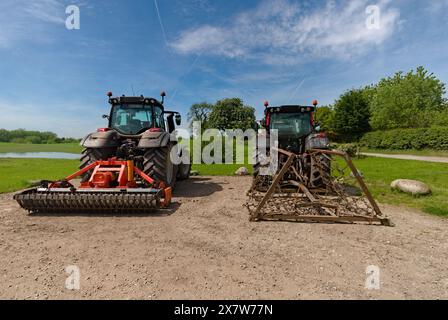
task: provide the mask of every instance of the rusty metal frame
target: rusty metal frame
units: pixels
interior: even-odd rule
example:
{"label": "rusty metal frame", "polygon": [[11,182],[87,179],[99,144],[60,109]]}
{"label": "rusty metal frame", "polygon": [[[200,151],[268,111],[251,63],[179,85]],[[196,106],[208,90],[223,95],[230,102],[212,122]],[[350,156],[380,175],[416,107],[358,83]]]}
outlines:
{"label": "rusty metal frame", "polygon": [[278,148],[278,152],[288,157],[285,163],[275,176],[271,184],[254,210],[249,209],[251,221],[261,221],[265,220],[272,221],[292,221],[315,222],[344,222],[351,223],[355,222],[378,223],[385,226],[394,226],[389,218],[384,216],[360,174],[348,154],[340,151],[313,149],[308,151],[309,156],[317,153],[342,157],[355,178],[373,211],[371,215],[361,214],[345,215],[339,214],[338,207],[316,198],[310,190],[303,184],[297,181],[287,181],[298,188],[297,194],[306,198],[310,202],[297,204],[302,208],[307,207],[331,208],[336,211],[333,213],[327,213],[327,215],[306,215],[295,212],[272,213],[264,213],[262,210],[269,200],[278,197],[293,198],[295,194],[279,194],[280,184],[284,176],[291,168],[297,175],[297,171],[291,166],[298,155]]}

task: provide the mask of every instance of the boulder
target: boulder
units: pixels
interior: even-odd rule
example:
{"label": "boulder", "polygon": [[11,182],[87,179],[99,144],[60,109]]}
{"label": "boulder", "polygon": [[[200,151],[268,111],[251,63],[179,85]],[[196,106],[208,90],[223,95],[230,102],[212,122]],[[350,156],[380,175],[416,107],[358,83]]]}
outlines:
{"label": "boulder", "polygon": [[245,167],[240,167],[235,173],[235,175],[240,176],[246,176],[250,174],[247,168]]}
{"label": "boulder", "polygon": [[422,195],[427,195],[431,193],[431,191],[428,185],[420,181],[404,179],[399,179],[397,180],[396,180],[391,183],[391,187],[393,190],[397,190],[401,191],[405,193],[411,194],[415,196]]}

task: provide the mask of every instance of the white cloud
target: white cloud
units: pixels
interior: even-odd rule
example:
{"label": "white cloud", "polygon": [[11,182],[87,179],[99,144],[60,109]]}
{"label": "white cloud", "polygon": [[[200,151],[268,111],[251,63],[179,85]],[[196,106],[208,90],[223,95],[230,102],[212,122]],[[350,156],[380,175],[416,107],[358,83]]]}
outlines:
{"label": "white cloud", "polygon": [[34,41],[45,41],[47,36],[42,28],[48,25],[59,25],[63,29],[66,17],[65,8],[58,0],[2,0],[0,4],[0,48],[8,48],[25,39],[30,39]]}
{"label": "white cloud", "polygon": [[379,0],[377,4],[380,8],[381,18],[380,29],[367,29],[366,24],[367,15],[366,10],[367,6],[373,4],[367,0],[351,0],[338,5],[333,1],[329,1],[322,7],[310,9],[303,5],[286,0],[266,0],[254,9],[240,14],[229,19],[230,23],[224,26],[204,25],[183,32],[172,45],[177,52],[185,54],[197,53],[201,52],[207,54],[235,58],[257,59],[269,64],[293,64],[310,56],[347,58],[366,51],[381,44],[391,36],[394,31],[399,19],[399,10],[390,7],[389,0]]}

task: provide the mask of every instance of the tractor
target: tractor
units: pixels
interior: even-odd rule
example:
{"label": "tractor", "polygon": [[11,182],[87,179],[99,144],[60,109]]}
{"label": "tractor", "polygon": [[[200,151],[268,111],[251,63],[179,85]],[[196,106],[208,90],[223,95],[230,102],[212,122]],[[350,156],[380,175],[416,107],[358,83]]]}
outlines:
{"label": "tractor", "polygon": [[[13,197],[22,207],[32,213],[147,213],[169,206],[176,181],[189,178],[191,167],[188,151],[178,145],[174,127],[181,124],[181,117],[178,112],[165,110],[164,101],[166,94],[162,92],[160,101],[154,98],[121,96],[116,98],[109,92],[110,113],[102,117],[108,120],[108,126],[88,135],[80,141],[84,149],[81,156],[79,170],[64,179],[56,181],[42,181],[39,187],[26,190]],[[81,182],[73,181],[77,179]]]}
{"label": "tractor", "polygon": [[[174,188],[176,181],[188,179],[190,174],[191,164],[182,163],[178,165],[174,164],[170,155],[176,153],[181,158],[187,151],[178,147],[176,139],[172,135],[175,130],[175,126],[181,125],[181,116],[178,112],[165,110],[164,106],[165,92],[161,93],[161,102],[153,98],[139,97],[112,97],[112,93],[108,92],[109,102],[111,106],[110,115],[103,115],[103,118],[108,120],[108,127],[99,129],[95,132],[89,134],[81,141],[81,145],[85,148],[80,159],[80,169],[84,168],[95,161],[108,159],[115,156],[124,159],[133,158],[136,167],[157,181],[163,181],[166,185]],[[82,180],[89,178],[89,173],[85,173]]]}
{"label": "tractor", "polygon": [[[319,163],[319,168],[312,157],[306,155],[307,151],[314,149],[328,150],[330,147],[329,140],[326,134],[321,131],[320,127],[315,121],[315,113],[318,103],[315,99],[312,106],[291,105],[275,106],[271,107],[267,101],[265,103],[264,118],[261,122],[261,126],[265,129],[265,134],[261,135],[258,139],[266,139],[266,150],[268,157],[270,152],[269,147],[272,130],[277,130],[278,148],[296,154],[304,155],[303,161],[300,163],[301,167],[295,169],[298,171],[302,170],[306,179],[305,184],[308,188],[316,188],[323,187],[324,183],[322,175],[322,169],[328,173],[331,171],[331,157],[328,155],[321,155]],[[255,180],[257,183],[255,187],[261,191],[266,191],[269,183],[273,179],[269,175]],[[259,177],[261,169],[263,165],[263,156],[260,151],[257,151],[257,160],[253,167],[253,173],[255,178]],[[277,160],[278,167],[282,167],[287,158],[284,154],[280,153]],[[282,187],[297,188],[289,183],[289,178],[286,174],[282,183]]]}
{"label": "tractor", "polygon": [[287,105],[271,107],[265,102],[264,119],[260,122],[264,130],[258,135],[257,142],[256,159],[253,169],[253,181],[252,186],[248,193],[248,200],[246,205],[249,210],[251,221],[275,220],[301,222],[333,222],[351,223],[355,222],[376,223],[388,226],[394,225],[389,218],[385,217],[369,191],[360,173],[356,168],[349,155],[337,150],[331,150],[329,140],[326,134],[321,132],[319,124],[315,120],[315,115],[318,103],[315,99],[312,106],[294,105]]}

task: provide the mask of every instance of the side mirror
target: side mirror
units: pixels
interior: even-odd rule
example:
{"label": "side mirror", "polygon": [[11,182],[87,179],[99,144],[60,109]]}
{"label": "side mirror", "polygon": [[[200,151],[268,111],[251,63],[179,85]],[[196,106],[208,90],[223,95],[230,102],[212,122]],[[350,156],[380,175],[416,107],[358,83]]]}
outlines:
{"label": "side mirror", "polygon": [[266,120],[264,119],[260,121],[260,125],[264,128],[266,128]]}
{"label": "side mirror", "polygon": [[180,114],[176,114],[175,119],[176,125],[179,126],[181,125],[181,116]]}
{"label": "side mirror", "polygon": [[103,116],[102,114],[102,118],[105,119],[109,119],[110,118],[109,115],[104,114]]}

